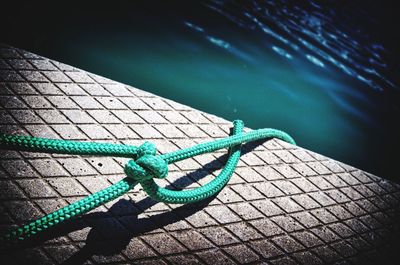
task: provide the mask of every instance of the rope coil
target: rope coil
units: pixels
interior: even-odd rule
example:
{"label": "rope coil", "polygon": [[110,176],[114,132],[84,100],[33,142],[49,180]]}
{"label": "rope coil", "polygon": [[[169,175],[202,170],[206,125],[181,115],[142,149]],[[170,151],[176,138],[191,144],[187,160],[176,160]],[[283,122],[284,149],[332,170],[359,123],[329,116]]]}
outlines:
{"label": "rope coil", "polygon": [[[240,148],[242,143],[270,138],[277,138],[292,144],[296,143],[287,133],[274,129],[261,129],[243,133],[244,123],[240,120],[233,121],[232,136],[207,142],[183,149],[157,156],[154,144],[145,141],[140,147],[119,144],[84,142],[51,139],[23,136],[0,134],[0,148],[24,151],[82,155],[92,155],[126,157],[131,158],[124,167],[124,172],[128,176],[115,184],[56,211],[40,218],[19,228],[12,230],[0,238],[2,242],[11,242],[23,240],[52,227],[61,222],[81,215],[126,193],[139,183],[150,197],[160,202],[185,204],[197,202],[215,195],[226,185],[233,173],[239,161],[241,153]],[[165,178],[168,173],[168,164],[199,155],[225,148],[229,148],[228,160],[218,176],[205,185],[191,190],[176,191],[160,187],[155,183],[154,178]]]}

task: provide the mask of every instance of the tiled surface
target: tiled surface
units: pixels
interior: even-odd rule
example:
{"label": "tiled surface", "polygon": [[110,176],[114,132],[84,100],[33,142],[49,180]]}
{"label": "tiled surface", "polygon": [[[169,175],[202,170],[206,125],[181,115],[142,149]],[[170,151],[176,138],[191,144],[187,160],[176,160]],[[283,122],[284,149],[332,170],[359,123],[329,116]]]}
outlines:
{"label": "tiled surface", "polygon": [[[1,261],[24,264],[229,264],[241,263],[260,264],[317,264],[326,263],[349,264],[386,263],[398,246],[400,185],[394,183],[306,150],[275,140],[245,146],[239,167],[229,183],[215,198],[195,205],[168,205],[152,201],[137,187],[126,195],[91,212],[80,219],[60,226],[27,246],[1,253]],[[9,133],[68,139],[106,141],[138,145],[145,139],[153,141],[162,153],[227,135],[231,126],[230,122],[134,88],[7,46],[1,46],[0,51],[0,115],[1,131]],[[123,165],[127,159],[69,156],[7,151],[2,150],[0,164],[0,225],[2,233],[15,224],[21,224],[54,210],[114,183],[123,177]],[[217,174],[226,158],[225,152],[221,151],[171,165],[167,185],[177,188],[192,188],[204,184]]]}

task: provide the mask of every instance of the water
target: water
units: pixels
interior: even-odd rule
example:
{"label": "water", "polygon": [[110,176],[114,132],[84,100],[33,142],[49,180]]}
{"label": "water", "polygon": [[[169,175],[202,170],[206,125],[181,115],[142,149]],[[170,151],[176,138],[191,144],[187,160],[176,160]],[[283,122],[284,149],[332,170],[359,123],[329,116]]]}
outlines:
{"label": "water", "polygon": [[385,27],[392,22],[387,15],[386,5],[357,1],[350,3],[339,1],[326,1],[323,6],[317,2],[299,2],[295,4],[284,1],[248,1],[245,6],[232,1],[199,1],[195,3],[150,1],[127,5],[99,5],[94,13],[92,7],[60,7],[65,15],[54,12],[39,12],[43,7],[36,4],[20,5],[18,14],[11,13],[2,18],[10,25],[17,20],[22,20],[21,25],[10,27],[2,34],[5,42],[113,79],[120,81],[196,108],[231,120],[241,118],[251,128],[274,127],[284,130],[291,134],[301,146],[387,178],[398,179],[396,153],[400,148],[399,131],[399,83],[395,32]]}

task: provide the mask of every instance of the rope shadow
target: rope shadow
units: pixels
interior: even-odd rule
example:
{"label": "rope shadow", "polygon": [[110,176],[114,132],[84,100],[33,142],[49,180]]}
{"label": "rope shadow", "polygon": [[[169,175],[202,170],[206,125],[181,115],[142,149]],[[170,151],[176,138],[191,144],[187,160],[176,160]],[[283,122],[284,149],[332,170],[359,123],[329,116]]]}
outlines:
{"label": "rope shadow", "polygon": [[[137,202],[131,200],[121,199],[112,205],[107,212],[97,212],[84,215],[76,219],[69,220],[26,240],[6,249],[7,254],[12,254],[18,258],[18,250],[38,246],[49,240],[52,240],[89,227],[91,229],[86,238],[84,247],[67,259],[63,264],[82,264],[94,255],[98,255],[109,256],[118,254],[127,247],[131,240],[137,236],[157,229],[184,219],[204,209],[219,193],[211,197],[200,202],[184,205],[167,212],[161,213],[144,218],[139,218],[139,216],[151,207],[159,203],[148,197]],[[206,164],[199,169],[185,175],[176,180],[167,187],[177,189],[187,186],[205,177],[215,171],[222,168],[229,156],[225,154]],[[242,145],[242,156],[251,151],[267,140],[259,140]],[[188,178],[192,182],[186,182]]]}

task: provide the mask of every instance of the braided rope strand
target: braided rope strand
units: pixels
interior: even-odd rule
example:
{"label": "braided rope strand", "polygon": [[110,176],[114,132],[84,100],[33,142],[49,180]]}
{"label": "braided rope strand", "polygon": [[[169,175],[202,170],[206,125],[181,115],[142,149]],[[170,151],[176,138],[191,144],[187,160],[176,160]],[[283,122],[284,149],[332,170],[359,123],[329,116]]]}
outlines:
{"label": "braided rope strand", "polygon": [[82,215],[124,194],[135,186],[137,182],[127,177],[111,186],[93,194],[88,196],[83,199],[73,203],[58,210],[42,217],[10,232],[0,238],[1,241],[8,241],[23,240],[40,232],[50,228],[63,221],[69,220],[74,217]]}
{"label": "braided rope strand", "polygon": [[124,157],[129,158],[134,158],[138,155],[139,147],[127,145],[106,143],[101,143],[65,140],[51,139],[26,136],[7,135],[7,134],[0,133],[0,146],[4,149],[11,149],[21,151],[39,152],[63,154],[88,155]]}

